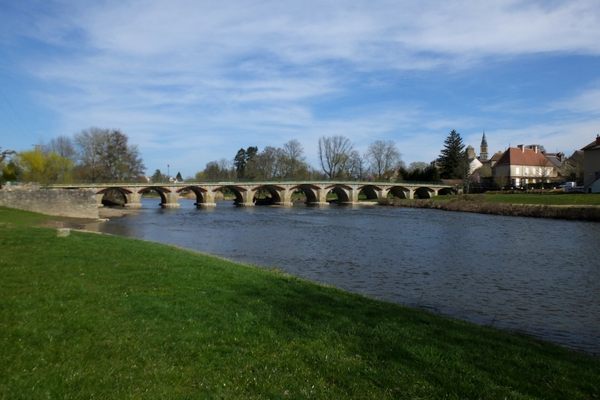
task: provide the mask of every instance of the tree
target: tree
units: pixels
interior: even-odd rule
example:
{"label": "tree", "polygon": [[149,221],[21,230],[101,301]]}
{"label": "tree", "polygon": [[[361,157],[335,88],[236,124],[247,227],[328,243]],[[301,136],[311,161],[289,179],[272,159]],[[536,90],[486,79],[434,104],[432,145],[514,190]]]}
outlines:
{"label": "tree", "polygon": [[405,181],[420,181],[424,182],[435,181],[439,181],[440,178],[438,169],[434,166],[430,164],[423,162],[412,162],[407,169],[402,166],[398,167],[398,180]]}
{"label": "tree", "polygon": [[283,150],[279,148],[276,148],[268,145],[264,150],[253,157],[252,161],[248,163],[248,174],[253,177],[259,180],[269,180],[278,179],[283,175],[282,166],[282,160],[284,159]]}
{"label": "tree", "polygon": [[246,149],[240,148],[234,158],[234,165],[238,179],[254,179],[253,173],[248,173],[249,170],[252,171],[254,170],[252,165],[251,165],[258,152],[258,147],[254,146],[250,146]]}
{"label": "tree", "polygon": [[17,181],[20,175],[22,175],[22,171],[20,167],[16,161],[12,158],[7,164],[0,163],[1,171],[2,173],[0,177],[0,184],[8,181]]}
{"label": "tree", "polygon": [[212,161],[206,164],[205,168],[202,172],[197,173],[195,177],[197,181],[217,182],[220,181],[229,181],[233,179],[235,175],[235,171],[227,159],[222,159],[218,161]]}
{"label": "tree", "polygon": [[347,165],[347,169],[346,174],[350,179],[357,180],[364,180],[366,175],[365,160],[358,151],[354,150],[350,154],[349,159]]}
{"label": "tree", "polygon": [[44,152],[47,153],[53,152],[56,153],[62,157],[70,159],[76,162],[76,156],[77,156],[75,147],[71,138],[67,136],[59,136],[52,139],[49,143],[42,146]]}
{"label": "tree", "polygon": [[176,181],[180,182],[184,182],[182,181],[184,180],[180,172],[178,171],[175,180],[176,178]]}
{"label": "tree", "polygon": [[75,142],[77,146],[79,159],[78,172],[80,178],[85,181],[95,182],[122,181],[135,180],[144,173],[145,168],[136,146],[128,144],[128,137],[118,130],[92,128],[81,132],[75,136]]}
{"label": "tree", "polygon": [[440,169],[440,176],[444,179],[463,179],[468,166],[464,149],[464,145],[461,136],[456,130],[452,130],[449,134],[444,143],[444,147],[441,151],[441,153],[437,160],[438,165]]}
{"label": "tree", "polygon": [[39,146],[36,149],[19,153],[17,158],[17,162],[22,173],[22,180],[30,182],[35,182],[43,184],[60,183],[68,183],[72,181],[73,163],[70,159],[63,157],[56,153],[52,152],[45,154]]}
{"label": "tree", "polygon": [[283,145],[281,162],[282,166],[282,177],[289,179],[300,179],[307,175],[308,170],[308,166],[305,161],[304,154],[304,150],[300,142],[296,139],[292,139]]}
{"label": "tree", "polygon": [[236,154],[233,162],[236,172],[238,180],[239,179],[243,179],[245,175],[245,171],[247,162],[246,155],[246,151],[244,148],[240,148]]}
{"label": "tree", "polygon": [[0,168],[2,173],[0,176],[0,183],[16,180],[17,171],[16,164],[12,160],[6,164],[4,162],[8,157],[15,154],[15,152],[11,150],[2,150],[0,147]]}
{"label": "tree", "polygon": [[407,170],[410,172],[418,170],[424,170],[431,166],[430,165],[430,164],[425,162],[417,161],[415,162],[411,162],[409,165]]}
{"label": "tree", "polygon": [[168,182],[168,177],[162,173],[160,169],[156,169],[154,173],[151,178],[151,181],[154,183]]}
{"label": "tree", "polygon": [[11,150],[1,150],[1,146],[0,148],[0,164],[3,163],[6,158],[11,155],[15,154],[15,151]]}
{"label": "tree", "polygon": [[329,179],[334,179],[339,176],[342,172],[346,171],[346,167],[353,149],[353,146],[349,139],[343,136],[339,136],[321,137],[319,140],[319,158],[321,167]]}
{"label": "tree", "polygon": [[397,166],[400,160],[400,153],[392,141],[387,141],[377,140],[370,145],[366,153],[366,157],[370,165],[370,168],[377,180],[388,179],[394,172],[395,167]]}

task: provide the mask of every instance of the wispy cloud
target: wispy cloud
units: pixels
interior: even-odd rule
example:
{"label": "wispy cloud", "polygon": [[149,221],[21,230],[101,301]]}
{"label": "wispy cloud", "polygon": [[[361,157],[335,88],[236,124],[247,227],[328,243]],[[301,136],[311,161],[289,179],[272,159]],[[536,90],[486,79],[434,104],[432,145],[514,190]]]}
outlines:
{"label": "wispy cloud", "polygon": [[[497,108],[454,111],[434,109],[421,99],[403,97],[401,91],[390,100],[361,99],[373,88],[369,82],[378,82],[378,88],[384,90],[391,79],[409,79],[412,73],[442,74],[482,68],[489,62],[543,54],[577,54],[600,57],[600,13],[596,0],[542,2],[509,0],[440,2],[428,1],[279,2],[275,1],[206,3],[192,0],[75,2],[62,0],[36,3],[35,10],[18,3],[7,6],[8,16],[1,18],[0,43],[9,48],[22,40],[34,42],[36,47],[14,61],[39,83],[33,92],[40,105],[57,115],[64,134],[94,125],[123,128],[142,149],[162,164],[161,154],[206,161],[227,156],[236,146],[279,144],[296,137],[303,142],[311,159],[316,159],[316,141],[320,135],[343,134],[351,137],[360,149],[376,138],[395,138],[408,161],[433,159],[437,154],[440,140],[452,128],[462,129],[471,140],[487,122],[478,112],[502,112]],[[600,103],[600,90],[594,87],[568,100],[547,102],[563,109],[583,113],[595,122]],[[496,125],[503,141],[521,134],[537,135],[550,126],[529,121],[526,129],[512,129],[511,124],[501,120]],[[593,122],[580,122],[581,116],[552,125],[573,133],[576,129],[594,129]],[[519,98],[507,101],[516,105],[521,109]],[[569,143],[558,138],[555,143]]]}

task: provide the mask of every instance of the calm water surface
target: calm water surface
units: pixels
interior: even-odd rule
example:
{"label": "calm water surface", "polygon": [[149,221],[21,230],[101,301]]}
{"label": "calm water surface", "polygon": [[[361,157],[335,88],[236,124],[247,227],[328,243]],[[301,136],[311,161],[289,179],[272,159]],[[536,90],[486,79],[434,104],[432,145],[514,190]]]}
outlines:
{"label": "calm water surface", "polygon": [[169,243],[226,257],[233,260],[281,269],[291,274],[376,298],[431,310],[465,320],[523,332],[577,349],[600,355],[600,224],[543,219],[507,217],[429,210],[382,207],[337,207],[316,208],[303,206],[288,208],[267,207],[237,208],[224,201],[212,210],[194,208],[192,201],[181,200],[182,208],[174,210],[158,209],[156,199],[147,199],[141,212],[101,224],[100,231]]}

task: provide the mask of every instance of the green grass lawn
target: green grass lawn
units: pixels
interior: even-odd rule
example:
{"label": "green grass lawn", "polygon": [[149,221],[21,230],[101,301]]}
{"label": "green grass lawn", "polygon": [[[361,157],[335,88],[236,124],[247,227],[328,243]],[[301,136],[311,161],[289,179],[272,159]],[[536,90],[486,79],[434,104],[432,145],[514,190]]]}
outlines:
{"label": "green grass lawn", "polygon": [[501,193],[487,193],[485,194],[477,194],[453,196],[437,196],[433,199],[437,201],[468,200],[496,203],[523,204],[544,205],[589,205],[600,206],[600,195],[596,194],[550,193],[545,194],[531,193],[519,193],[515,194],[509,193],[505,194]]}
{"label": "green grass lawn", "polygon": [[600,195],[596,194],[585,194],[581,193],[577,194],[570,193],[544,194],[530,194],[525,193],[521,194],[485,194],[484,197],[485,201],[500,203],[527,204],[558,205],[600,205]]}
{"label": "green grass lawn", "polygon": [[446,318],[384,302],[375,301],[287,276],[163,245],[111,236],[73,232],[69,237],[59,239],[53,229],[31,227],[45,218],[34,214],[0,209],[0,399],[106,399],[279,398],[380,399],[390,398],[501,399],[600,399],[600,359],[521,336]]}

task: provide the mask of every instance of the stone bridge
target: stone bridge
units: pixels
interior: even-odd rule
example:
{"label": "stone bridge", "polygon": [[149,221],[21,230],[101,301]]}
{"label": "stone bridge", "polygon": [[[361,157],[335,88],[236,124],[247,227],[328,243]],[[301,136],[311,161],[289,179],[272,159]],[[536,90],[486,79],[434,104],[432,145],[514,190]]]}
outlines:
{"label": "stone bridge", "polygon": [[[232,193],[235,197],[235,204],[242,206],[251,206],[262,204],[292,206],[295,192],[303,194],[307,204],[323,205],[335,202],[342,204],[358,204],[360,200],[387,204],[389,198],[425,198],[458,192],[454,186],[440,184],[405,182],[401,183],[381,182],[338,182],[334,181],[312,182],[222,182],[214,183],[192,182],[170,183],[145,183],[53,185],[49,188],[74,189],[91,189],[96,191],[97,204],[101,207],[107,194],[121,196],[126,207],[140,208],[142,195],[153,192],[160,196],[162,207],[169,208],[179,207],[178,199],[184,194],[194,193],[197,207],[208,207],[215,206],[217,193]],[[328,196],[336,199],[328,201]]]}

